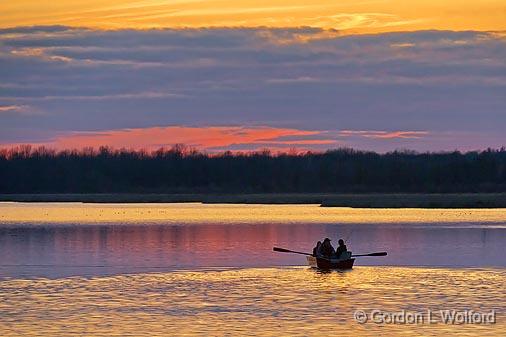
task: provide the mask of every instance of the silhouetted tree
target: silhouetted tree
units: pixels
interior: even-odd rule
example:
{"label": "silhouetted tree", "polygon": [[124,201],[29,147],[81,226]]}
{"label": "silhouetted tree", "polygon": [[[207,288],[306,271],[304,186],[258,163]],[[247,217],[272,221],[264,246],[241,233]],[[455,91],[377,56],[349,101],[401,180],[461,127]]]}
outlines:
{"label": "silhouetted tree", "polygon": [[170,148],[161,148],[152,152],[121,149],[117,150],[107,147],[57,151],[43,147],[34,148],[28,145],[0,150],[0,193],[58,193],[145,192],[186,193],[199,192],[216,193],[307,192],[506,192],[506,149],[490,149],[480,152],[417,153],[412,151],[396,151],[384,154],[348,149],[338,149],[320,153],[301,153],[292,149],[287,153],[273,155],[268,149],[250,153],[233,153],[229,151],[218,154],[205,154],[181,143]]}

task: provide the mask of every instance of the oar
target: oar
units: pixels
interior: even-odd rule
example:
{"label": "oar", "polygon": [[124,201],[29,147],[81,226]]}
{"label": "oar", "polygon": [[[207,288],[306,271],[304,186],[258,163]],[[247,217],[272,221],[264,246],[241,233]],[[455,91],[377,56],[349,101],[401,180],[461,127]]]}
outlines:
{"label": "oar", "polygon": [[[312,254],[303,252],[295,251],[277,247],[273,247],[273,251],[288,253],[293,253],[310,256],[314,256]],[[352,255],[352,257],[374,256],[386,256],[387,254],[387,252],[375,252],[377,253],[362,254]]]}
{"label": "oar", "polygon": [[282,248],[277,247],[273,247],[273,251],[288,253],[294,253],[303,255],[312,256],[313,256],[312,254],[303,252],[295,251]]}
{"label": "oar", "polygon": [[[313,254],[302,252],[290,250],[282,248],[277,247],[273,247],[273,251],[280,252],[289,253],[302,254],[300,255],[314,256]],[[318,257],[318,258],[326,260],[331,261],[329,258],[323,257]]]}
{"label": "oar", "polygon": [[387,252],[377,252],[375,253],[364,254],[352,255],[352,257],[371,256],[386,256],[387,254]]}

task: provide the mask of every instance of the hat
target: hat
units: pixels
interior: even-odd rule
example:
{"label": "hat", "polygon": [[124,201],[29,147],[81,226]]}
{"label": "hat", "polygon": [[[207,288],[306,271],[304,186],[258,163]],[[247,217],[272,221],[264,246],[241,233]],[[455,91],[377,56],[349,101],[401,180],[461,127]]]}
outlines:
{"label": "hat", "polygon": [[327,238],[325,238],[324,241],[331,241],[331,239]]}

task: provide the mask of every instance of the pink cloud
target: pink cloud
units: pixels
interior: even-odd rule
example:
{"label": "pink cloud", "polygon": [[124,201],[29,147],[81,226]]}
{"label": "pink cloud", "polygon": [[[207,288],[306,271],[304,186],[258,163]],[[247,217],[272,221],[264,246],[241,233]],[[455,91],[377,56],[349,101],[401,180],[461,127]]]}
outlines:
{"label": "pink cloud", "polygon": [[27,106],[21,105],[0,105],[0,112],[4,112],[19,111],[23,111],[26,107]]}
{"label": "pink cloud", "polygon": [[[214,127],[194,127],[172,126],[167,127],[140,128],[113,130],[98,132],[74,132],[60,136],[49,142],[39,145],[44,145],[59,149],[107,146],[118,148],[143,149],[156,149],[162,147],[168,147],[179,143],[205,150],[215,148],[226,148],[233,145],[260,145],[268,143],[274,148],[278,145],[288,145],[292,144],[303,145],[313,145],[334,144],[335,140],[325,138],[317,139],[322,132],[284,128],[224,126]],[[316,136],[316,139],[296,139],[304,136]],[[290,141],[279,139],[282,137],[294,137]]]}
{"label": "pink cloud", "polygon": [[[69,149],[81,149],[85,147],[99,148],[101,146],[107,146],[118,149],[123,148],[135,150],[143,149],[154,150],[163,147],[170,147],[176,144],[182,144],[209,152],[236,151],[257,151],[263,149],[284,152],[296,149],[300,151],[323,151],[334,148],[343,147],[354,147],[363,148],[365,141],[368,149],[390,150],[408,145],[414,146],[423,141],[433,140],[436,135],[427,131],[398,131],[354,130],[326,131],[304,130],[289,128],[279,128],[264,126],[259,127],[223,126],[195,127],[179,126],[122,129],[91,132],[69,132],[57,135],[46,141],[30,142],[35,146],[41,145],[58,150]],[[21,145],[16,143],[5,144],[1,147],[11,147]]]}

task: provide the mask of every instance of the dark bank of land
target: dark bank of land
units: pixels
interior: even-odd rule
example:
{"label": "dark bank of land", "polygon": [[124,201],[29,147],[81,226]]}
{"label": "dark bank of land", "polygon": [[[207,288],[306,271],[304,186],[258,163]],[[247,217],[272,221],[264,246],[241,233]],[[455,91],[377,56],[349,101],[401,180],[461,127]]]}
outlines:
{"label": "dark bank of land", "polygon": [[269,152],[205,154],[180,145],[167,149],[163,148],[152,152],[142,151],[116,150],[108,148],[56,151],[44,148],[22,147],[0,150],[0,194],[4,194],[1,200],[34,201],[131,202],[137,202],[282,203],[296,204],[313,203],[329,206],[374,207],[506,207],[506,149],[471,152],[423,153],[400,151],[382,154],[348,149],[340,149],[319,153],[289,153],[273,155]]}
{"label": "dark bank of land", "polygon": [[27,202],[74,202],[97,203],[168,203],[191,202],[214,203],[255,204],[320,204],[324,207],[384,208],[506,208],[506,193],[453,194],[320,194],[316,193],[294,194],[196,194],[134,194],[128,193],[126,194],[0,194],[0,201]]}

